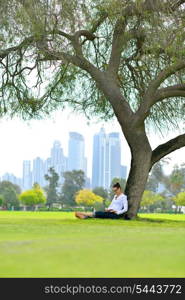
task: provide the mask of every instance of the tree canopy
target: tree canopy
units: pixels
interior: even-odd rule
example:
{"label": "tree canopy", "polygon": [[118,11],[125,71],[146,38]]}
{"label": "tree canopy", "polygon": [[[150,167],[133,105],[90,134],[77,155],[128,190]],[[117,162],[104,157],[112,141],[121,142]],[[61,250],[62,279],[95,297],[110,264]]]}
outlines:
{"label": "tree canopy", "polygon": [[151,205],[155,203],[156,202],[164,200],[164,197],[161,195],[155,193],[151,191],[145,190],[143,194],[142,200],[141,203],[141,207],[146,207]]}
{"label": "tree canopy", "polygon": [[181,164],[180,166],[176,165],[174,167],[170,175],[168,176],[166,176],[166,180],[165,181],[166,187],[171,195],[175,195],[182,191],[184,188],[185,190],[185,164]]}
{"label": "tree canopy", "polygon": [[185,206],[185,191],[183,191],[179,193],[174,197],[173,198],[173,199],[175,202],[177,206]]}
{"label": "tree canopy", "polygon": [[93,189],[92,192],[97,195],[103,198],[104,202],[107,198],[108,200],[108,191],[102,187],[97,187]]}
{"label": "tree canopy", "polygon": [[[98,88],[95,78],[96,69],[103,71],[111,70],[116,76],[117,83],[122,93],[125,105],[135,111],[139,110],[147,120],[152,120],[161,130],[161,125],[178,125],[178,121],[183,118],[185,89],[184,78],[185,63],[184,40],[185,31],[184,10],[184,1],[172,0],[123,0],[98,0],[94,1],[82,0],[49,0],[22,0],[6,1],[0,0],[1,22],[1,41],[0,62],[2,79],[1,84],[1,115],[7,114],[18,114],[26,118],[43,116],[59,106],[63,108],[67,102],[77,109],[85,111],[89,117],[93,114],[102,116],[107,119],[114,115],[113,109],[104,92]],[[151,94],[150,101],[145,101],[147,94]],[[178,96],[178,105],[175,104]]]}
{"label": "tree canopy", "polygon": [[18,195],[20,194],[20,187],[8,181],[4,181],[0,182],[0,195],[2,198],[2,206],[6,207],[8,209],[14,207],[18,207],[19,205]]}
{"label": "tree canopy", "polygon": [[61,202],[65,204],[66,205],[75,205],[75,198],[76,194],[78,191],[83,189],[85,184],[85,175],[83,171],[81,170],[74,170],[72,171],[67,171],[63,173],[64,180],[64,184],[62,185],[61,196]]}
{"label": "tree canopy", "polygon": [[90,190],[86,189],[83,190],[81,190],[76,193],[75,200],[77,204],[82,205],[89,206],[93,206],[93,207],[97,204],[102,204],[104,199],[100,196],[97,195]]}
{"label": "tree canopy", "polygon": [[59,176],[56,172],[52,166],[48,171],[49,174],[47,174],[44,176],[45,178],[48,182],[48,186],[45,187],[46,192],[47,194],[47,204],[49,207],[54,203],[55,203],[59,200],[57,190],[59,182]]}
{"label": "tree canopy", "polygon": [[19,200],[24,204],[27,206],[33,207],[39,204],[45,204],[46,202],[46,198],[44,194],[44,192],[38,184],[35,184],[32,189],[28,190],[27,190],[23,192],[19,195]]}
{"label": "tree canopy", "polygon": [[0,208],[2,205],[4,200],[4,196],[2,195],[0,195]]}

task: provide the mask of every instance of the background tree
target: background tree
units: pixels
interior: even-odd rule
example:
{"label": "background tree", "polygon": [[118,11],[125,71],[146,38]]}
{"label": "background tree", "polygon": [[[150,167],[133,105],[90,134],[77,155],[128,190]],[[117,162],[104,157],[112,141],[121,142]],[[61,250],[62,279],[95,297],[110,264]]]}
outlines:
{"label": "background tree", "polygon": [[35,184],[31,190],[28,190],[21,193],[19,197],[19,200],[25,205],[32,208],[33,209],[35,209],[36,206],[40,204],[45,204],[46,202],[47,201],[43,191],[38,184]]}
{"label": "background tree", "polygon": [[101,197],[97,195],[90,190],[86,189],[85,189],[77,192],[75,196],[75,201],[78,205],[82,205],[87,206],[96,207],[97,204],[102,204],[104,199]]}
{"label": "background tree", "polygon": [[155,163],[173,151],[185,146],[185,134],[179,131],[179,135],[152,150],[147,134],[152,124],[163,133],[169,129],[176,128],[185,117],[184,110],[185,88],[184,80],[185,70],[184,31],[185,24],[184,17],[184,6],[185,0],[133,0],[81,1],[73,0],[69,1],[63,0],[39,1],[31,0],[0,1],[1,49],[0,53],[1,75],[1,92],[0,115],[20,115],[25,118],[39,117],[49,113],[58,107],[64,108],[67,102],[77,111],[84,111],[88,117],[95,115],[108,120],[115,115],[131,150],[131,166],[126,188],[129,204],[127,218],[132,218],[136,216],[145,187],[149,172]]}
{"label": "background tree", "polygon": [[175,195],[181,191],[183,189],[185,189],[185,164],[183,164],[179,166],[177,165],[175,165],[170,175],[168,176],[166,176],[165,185],[170,194],[174,196]]}
{"label": "background tree", "polygon": [[97,195],[103,198],[103,203],[102,201],[103,206],[103,210],[105,208],[105,204],[107,199],[108,199],[108,191],[102,187],[97,187],[93,189],[92,192]]}
{"label": "background tree", "polygon": [[21,189],[18,185],[11,183],[13,182],[8,181],[4,180],[6,181],[1,181],[0,184],[0,190],[6,187],[9,188],[11,187],[15,190],[16,194],[20,194],[21,193]]}
{"label": "background tree", "polygon": [[[179,193],[174,197],[173,198],[173,199],[177,207],[177,210],[179,206],[180,208],[182,208],[180,207],[185,206],[185,191],[183,191]],[[179,210],[180,212],[181,210],[182,209]]]}
{"label": "background tree", "polygon": [[46,196],[44,191],[41,186],[37,183],[34,183],[33,186],[33,191],[35,191],[35,192],[38,196],[40,200],[41,198],[41,202],[39,203],[45,203],[46,201]]}
{"label": "background tree", "polygon": [[158,189],[160,183],[166,186],[167,178],[167,176],[165,174],[163,169],[164,165],[170,163],[166,160],[168,159],[162,159],[154,165],[149,175],[146,186],[146,190],[148,190],[152,191],[156,193]]}
{"label": "background tree", "polygon": [[150,211],[150,206],[151,206],[155,203],[160,202],[158,201],[162,201],[165,199],[162,196],[151,191],[145,190],[143,194],[141,204],[140,202],[140,207],[146,209],[149,213]]}
{"label": "background tree", "polygon": [[58,186],[59,178],[59,176],[55,171],[53,167],[48,170],[49,175],[47,174],[44,176],[45,178],[49,183],[47,187],[45,188],[47,195],[47,204],[49,208],[53,205],[51,204],[58,202],[59,198],[57,190]]}
{"label": "background tree", "polygon": [[0,195],[0,208],[2,206],[4,199],[3,195]]}
{"label": "background tree", "polygon": [[166,213],[173,212],[173,208],[174,202],[171,198],[164,193],[157,194],[161,197],[155,201],[151,206],[150,204],[149,211],[152,212],[161,212],[165,213],[166,211]]}
{"label": "background tree", "polygon": [[20,193],[20,189],[19,186],[15,185],[8,181],[3,181],[1,182],[0,183],[0,195],[4,196],[3,197],[3,207],[7,209],[16,208],[18,208],[20,203],[19,204],[18,195]]}
{"label": "background tree", "polygon": [[81,170],[75,170],[71,171],[63,172],[64,182],[62,186],[61,197],[60,196],[62,203],[63,203],[70,206],[72,205],[72,206],[76,205],[75,200],[75,196],[78,191],[83,189],[83,188],[85,184],[85,175],[83,171]]}

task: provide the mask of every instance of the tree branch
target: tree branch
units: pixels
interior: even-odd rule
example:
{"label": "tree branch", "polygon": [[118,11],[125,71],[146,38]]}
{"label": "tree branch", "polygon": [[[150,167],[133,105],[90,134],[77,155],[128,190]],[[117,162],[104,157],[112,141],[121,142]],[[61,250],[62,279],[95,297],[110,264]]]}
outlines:
{"label": "tree branch", "polygon": [[167,98],[180,97],[185,97],[185,84],[176,84],[178,85],[171,86],[157,90],[157,91],[155,95],[155,100],[154,98],[155,103],[159,102]]}
{"label": "tree branch", "polygon": [[185,146],[185,134],[183,134],[176,137],[177,138],[172,139],[165,143],[160,145],[152,151],[151,167],[158,161],[165,156],[176,150],[181,148]]}
{"label": "tree branch", "polygon": [[85,59],[83,55],[82,48],[82,44],[84,43],[80,43],[80,37],[82,36],[86,37],[86,41],[87,40],[93,41],[96,37],[93,33],[87,30],[82,30],[76,31],[73,35],[67,34],[67,33],[60,30],[55,29],[53,32],[49,32],[49,34],[52,33],[60,35],[66,38],[71,41],[72,44],[76,53],[81,59]]}
{"label": "tree branch", "polygon": [[163,88],[158,90],[159,92],[165,90],[173,90],[171,91],[176,90],[185,90],[185,84],[184,83],[182,84],[178,84],[171,86],[167,86],[169,87]]}
{"label": "tree branch", "polygon": [[140,14],[144,11],[156,11],[161,10],[164,6],[165,5],[161,5],[161,1],[157,0],[146,0],[144,3],[139,6],[135,4],[130,4],[120,12],[121,17],[119,17],[117,21],[114,29],[112,45],[111,54],[109,62],[108,69],[109,70],[116,74],[118,71],[119,66],[120,62],[120,59],[123,48],[124,43],[127,39],[124,34],[125,33],[125,29],[127,24],[126,19],[129,16]]}
{"label": "tree branch", "polygon": [[96,37],[94,34],[87,30],[80,30],[75,33],[75,38],[79,39],[81,36],[85,36],[86,37],[86,41],[87,40],[93,41]]}
{"label": "tree branch", "polygon": [[[169,66],[162,70],[150,84],[143,98],[143,102],[141,103],[139,108],[137,112],[136,113],[138,122],[142,122],[145,120],[149,113],[151,107],[156,103],[156,99],[160,98],[161,94],[157,94],[157,90],[160,85],[169,77],[179,71],[185,68],[185,60],[182,60],[177,63],[175,63]],[[175,93],[173,93],[173,87],[171,91],[172,96],[170,97],[174,97]],[[166,96],[171,94],[166,92]],[[183,95],[179,90],[179,94]],[[155,96],[159,95],[158,96],[158,97]]]}
{"label": "tree branch", "polygon": [[[31,37],[25,38],[19,45],[5,49],[0,51],[0,58],[3,59],[7,56],[8,56],[9,53],[14,52],[28,46],[37,40],[32,36]],[[37,39],[38,41],[38,38]]]}
{"label": "tree branch", "polygon": [[66,38],[71,41],[73,37],[72,35],[66,33],[66,32],[59,30],[55,29],[51,32],[48,32],[48,34],[57,34],[62,36]]}
{"label": "tree branch", "polygon": [[93,41],[96,37],[95,35],[87,30],[80,30],[76,32],[75,33],[72,37],[72,44],[77,55],[81,57],[83,59],[85,59],[83,55],[82,48],[82,43],[80,43],[80,38],[81,36],[85,36],[86,38],[86,40],[90,40]]}
{"label": "tree branch", "polygon": [[167,67],[159,73],[155,79],[151,82],[146,93],[146,98],[147,96],[147,94],[154,94],[154,93],[161,84],[163,82],[169,77],[174,74],[178,71],[183,70],[181,69],[185,68],[185,60],[183,60],[173,64],[172,65]]}
{"label": "tree branch", "polygon": [[118,70],[120,63],[120,59],[123,47],[124,41],[124,36],[126,25],[126,20],[124,19],[118,19],[116,23],[113,35],[112,47],[111,54],[109,62],[108,70],[116,74],[118,71]]}
{"label": "tree branch", "polygon": [[[121,18],[119,17],[116,23],[114,30],[113,37],[111,54],[108,67],[108,70],[112,71],[113,73],[117,73],[119,67],[121,54],[123,49],[124,41],[127,41],[128,38],[124,36],[126,24],[126,18],[130,16],[136,15],[140,15],[144,12],[167,11],[169,12],[169,3],[163,3],[163,1],[155,0],[145,0],[145,2],[139,5],[133,4],[128,4],[120,13]],[[172,3],[171,2],[170,6],[172,9],[172,4],[174,10],[178,8],[180,4],[176,1]],[[141,38],[137,39],[138,43],[138,50],[142,51],[141,50]]]}
{"label": "tree branch", "polygon": [[50,33],[54,33],[62,36],[67,38],[67,39],[71,41],[74,39],[74,36],[77,40],[78,39],[82,36],[85,36],[86,38],[86,40],[90,40],[92,41],[97,37],[94,34],[87,30],[80,30],[74,33],[76,34],[72,35],[66,33],[66,32],[59,30],[56,29],[52,32],[48,32]]}
{"label": "tree branch", "polygon": [[[95,22],[91,29],[90,28],[89,33],[93,34],[98,28],[106,19],[108,17],[108,13],[104,12],[102,12],[100,16]],[[83,45],[88,39],[87,37],[81,44]]]}

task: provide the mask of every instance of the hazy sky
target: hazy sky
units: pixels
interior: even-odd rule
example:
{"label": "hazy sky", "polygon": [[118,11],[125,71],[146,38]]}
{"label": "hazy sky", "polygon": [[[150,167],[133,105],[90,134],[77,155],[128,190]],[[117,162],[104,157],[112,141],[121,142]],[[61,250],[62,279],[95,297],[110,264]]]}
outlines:
{"label": "hazy sky", "polygon": [[[53,113],[51,118],[46,120],[35,120],[27,122],[18,119],[10,120],[1,119],[0,124],[0,177],[6,172],[12,173],[18,177],[22,177],[22,160],[32,160],[38,156],[44,159],[50,156],[50,150],[54,140],[60,140],[62,148],[64,149],[64,153],[67,157],[68,151],[68,145],[69,131],[76,131],[82,134],[85,139],[85,151],[88,161],[88,176],[91,177],[92,159],[92,146],[94,133],[98,132],[103,125],[107,133],[114,131],[119,132],[122,140],[122,163],[129,167],[130,163],[130,152],[127,144],[121,132],[120,126],[117,121],[109,121],[109,123],[101,122],[97,122],[94,118],[88,125],[88,120],[82,115],[76,115],[68,110],[64,110],[66,111]],[[178,164],[185,162],[185,147],[168,156],[172,158],[170,164],[165,169],[167,173],[171,170],[173,165],[177,163]],[[158,135],[151,133],[149,138],[153,147],[154,147],[176,136],[180,132],[171,132],[163,138]]]}

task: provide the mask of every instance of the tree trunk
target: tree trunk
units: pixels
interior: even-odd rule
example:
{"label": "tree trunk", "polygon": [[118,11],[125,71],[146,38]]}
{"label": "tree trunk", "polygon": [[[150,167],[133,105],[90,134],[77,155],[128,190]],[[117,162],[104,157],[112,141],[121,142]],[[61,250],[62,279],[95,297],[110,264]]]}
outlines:
{"label": "tree trunk", "polygon": [[[131,162],[131,167],[128,180],[127,181],[126,188],[125,192],[128,198],[128,211],[125,215],[125,218],[130,219],[134,218],[137,214],[143,192],[144,191],[148,176],[151,166],[152,150],[148,139],[145,130],[145,126],[144,119],[135,114],[131,109],[129,105],[123,96],[118,84],[115,82],[115,78],[111,72],[103,72],[101,73],[94,74],[94,77],[99,88],[104,94],[107,99],[111,104],[118,121],[122,129],[122,131],[129,145],[131,152],[132,157]],[[145,113],[146,117],[148,114],[148,110]]]}
{"label": "tree trunk", "polygon": [[146,135],[144,131],[140,131],[132,136],[131,142],[128,143],[131,149],[131,154],[132,156],[131,161],[131,165],[129,175],[126,186],[125,193],[128,198],[128,211],[125,216],[126,219],[133,219],[137,214],[145,187],[151,166],[151,162],[152,150]]}

